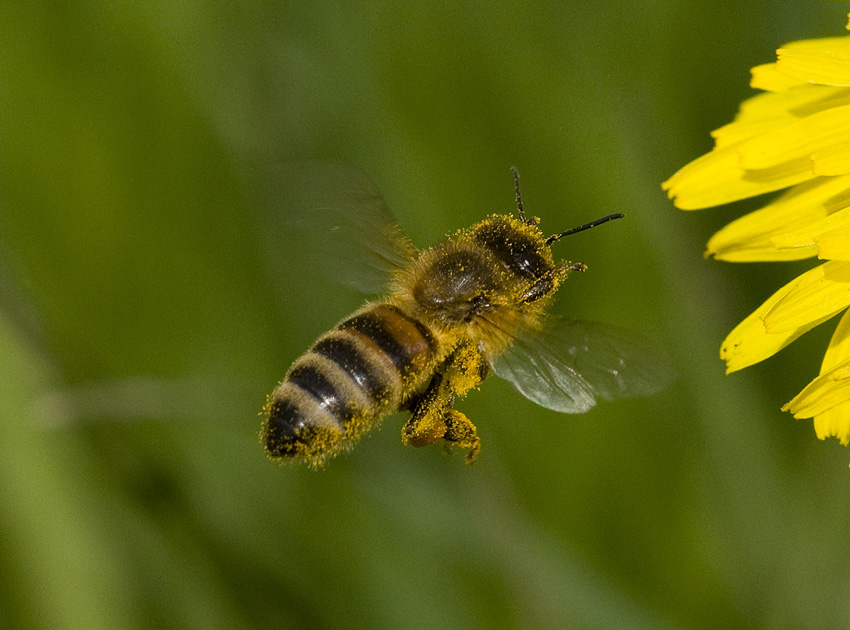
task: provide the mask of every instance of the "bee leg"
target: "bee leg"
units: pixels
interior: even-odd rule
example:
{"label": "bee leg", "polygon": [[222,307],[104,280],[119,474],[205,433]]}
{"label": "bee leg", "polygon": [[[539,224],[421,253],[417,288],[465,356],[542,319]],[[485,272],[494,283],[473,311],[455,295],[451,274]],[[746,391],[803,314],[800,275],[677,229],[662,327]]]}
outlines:
{"label": "bee leg", "polygon": [[432,379],[424,393],[418,396],[410,407],[412,415],[402,429],[402,441],[404,445],[419,447],[431,444],[442,438],[446,434],[447,426],[443,418],[445,407],[451,396],[451,391],[443,386],[443,374],[437,373]]}
{"label": "bee leg", "polygon": [[454,409],[447,409],[445,419],[447,429],[443,437],[447,443],[451,443],[468,450],[465,460],[466,464],[473,464],[477,458],[481,447],[476,428],[474,424],[462,413]]}
{"label": "bee leg", "polygon": [[570,271],[575,271],[584,272],[588,268],[582,263],[562,262],[557,264],[555,268],[541,276],[538,280],[524,291],[520,297],[520,302],[525,303],[530,303],[552,294],[559,286]]}
{"label": "bee leg", "polygon": [[467,450],[466,463],[471,465],[476,460],[481,448],[475,425],[463,413],[451,408],[454,401],[454,395],[463,396],[483,381],[489,373],[489,364],[484,355],[474,346],[470,344],[461,346],[453,353],[446,370],[447,381],[452,391],[452,396],[444,416],[447,428],[444,438],[447,443],[455,444],[460,447]]}
{"label": "bee leg", "polygon": [[443,365],[441,371],[436,374],[425,391],[411,407],[413,416],[405,425],[402,431],[402,440],[405,445],[422,446],[433,443],[442,438],[447,442],[468,450],[466,461],[471,464],[476,458],[480,450],[480,443],[475,426],[464,414],[452,408],[457,394],[462,396],[475,387],[487,376],[489,365],[480,351],[472,345],[463,345],[456,350]]}

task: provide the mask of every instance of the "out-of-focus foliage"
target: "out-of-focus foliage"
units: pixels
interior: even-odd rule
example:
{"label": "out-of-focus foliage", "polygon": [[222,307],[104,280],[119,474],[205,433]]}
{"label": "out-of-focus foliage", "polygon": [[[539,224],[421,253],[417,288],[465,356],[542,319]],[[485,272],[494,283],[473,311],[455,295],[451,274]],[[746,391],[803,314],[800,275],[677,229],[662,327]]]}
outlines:
{"label": "out-of-focus foliage", "polygon": [[[828,333],[744,374],[726,378],[716,350],[726,331],[798,268],[731,267],[701,259],[704,242],[740,208],[687,215],[673,211],[658,183],[711,144],[707,132],[729,120],[748,89],[748,68],[771,59],[782,42],[843,32],[847,3],[752,1],[481,3],[299,2],[12,2],[0,7],[0,627],[21,628],[830,628],[850,626],[848,452],[779,412],[779,405],[815,371]],[[320,472],[266,461],[256,436],[264,397],[314,338],[359,304],[360,297],[325,280],[328,270],[306,267],[298,249],[258,206],[245,183],[256,164],[316,158],[339,161],[369,173],[418,245],[514,205],[509,166],[520,167],[526,205],[552,233],[621,210],[627,220],[563,240],[555,252],[590,266],[562,289],[556,312],[642,330],[667,350],[681,378],[660,397],[602,405],[585,416],[564,416],[536,407],[494,378],[459,404],[478,426],[484,449],[474,468],[436,448],[402,448],[399,416]]]}

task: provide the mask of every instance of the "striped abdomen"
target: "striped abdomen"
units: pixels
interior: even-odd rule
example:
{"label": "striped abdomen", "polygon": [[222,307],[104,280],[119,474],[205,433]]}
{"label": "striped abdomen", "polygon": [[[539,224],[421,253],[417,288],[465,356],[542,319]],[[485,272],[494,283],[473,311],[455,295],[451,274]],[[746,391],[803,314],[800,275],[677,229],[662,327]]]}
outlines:
{"label": "striped abdomen", "polygon": [[384,416],[396,410],[403,399],[428,372],[437,355],[437,343],[428,328],[391,305],[379,304],[367,307],[322,336],[309,351],[294,363],[284,380],[270,396],[262,435],[267,451],[271,457],[308,459],[315,465],[344,448],[374,426]]}

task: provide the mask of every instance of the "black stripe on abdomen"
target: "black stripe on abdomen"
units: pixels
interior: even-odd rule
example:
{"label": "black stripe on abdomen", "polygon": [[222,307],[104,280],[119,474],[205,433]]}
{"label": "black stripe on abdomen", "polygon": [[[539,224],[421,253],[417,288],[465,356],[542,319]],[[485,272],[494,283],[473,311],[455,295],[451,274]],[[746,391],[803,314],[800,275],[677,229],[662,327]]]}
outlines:
{"label": "black stripe on abdomen", "polygon": [[269,414],[264,431],[264,439],[267,451],[274,457],[281,457],[294,456],[298,454],[298,444],[307,436],[302,436],[304,431],[309,425],[309,420],[296,404],[285,398],[275,398],[269,408]]}
{"label": "black stripe on abdomen", "polygon": [[433,336],[427,328],[419,322],[407,316],[397,308],[386,305],[380,305],[351,318],[339,325],[339,329],[356,331],[371,341],[386,355],[402,376],[407,376],[418,367],[422,367],[436,352],[436,343]]}
{"label": "black stripe on abdomen", "polygon": [[380,374],[380,371],[363,356],[364,351],[351,339],[343,336],[336,335],[323,338],[317,342],[312,350],[338,365],[361,389],[373,403],[377,404],[385,400],[390,396],[392,388],[387,377]]}
{"label": "black stripe on abdomen", "polygon": [[288,382],[292,383],[308,393],[336,420],[343,425],[350,421],[357,409],[349,401],[350,394],[340,390],[339,384],[335,384],[316,364],[301,364],[295,366],[287,378]]}

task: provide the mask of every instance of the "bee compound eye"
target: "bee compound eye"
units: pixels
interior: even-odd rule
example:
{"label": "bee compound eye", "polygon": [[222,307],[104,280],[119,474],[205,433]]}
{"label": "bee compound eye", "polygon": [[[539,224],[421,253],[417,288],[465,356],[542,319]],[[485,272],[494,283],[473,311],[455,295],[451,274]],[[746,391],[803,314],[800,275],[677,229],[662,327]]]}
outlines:
{"label": "bee compound eye", "polygon": [[536,278],[548,271],[550,266],[541,252],[543,241],[539,239],[535,240],[531,235],[516,229],[509,223],[488,223],[481,226],[475,234],[476,240],[485,247],[511,272],[523,278]]}

